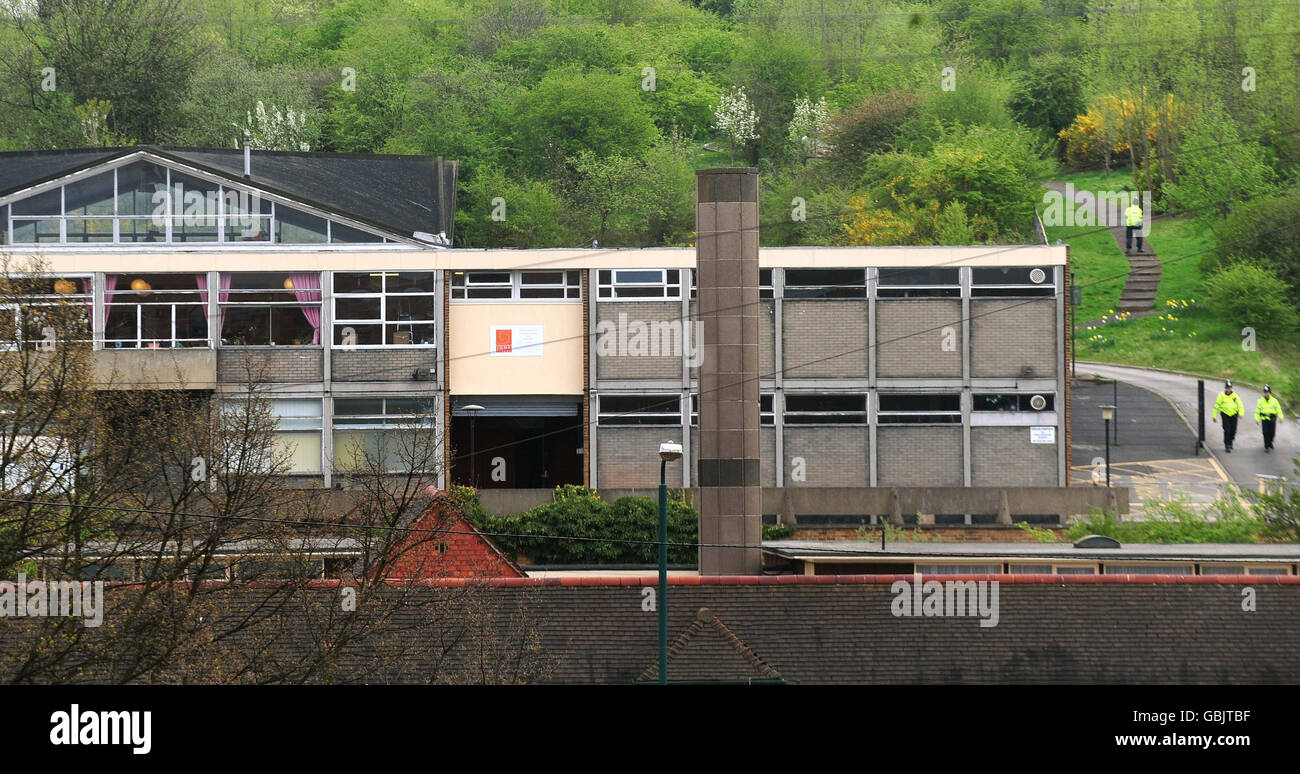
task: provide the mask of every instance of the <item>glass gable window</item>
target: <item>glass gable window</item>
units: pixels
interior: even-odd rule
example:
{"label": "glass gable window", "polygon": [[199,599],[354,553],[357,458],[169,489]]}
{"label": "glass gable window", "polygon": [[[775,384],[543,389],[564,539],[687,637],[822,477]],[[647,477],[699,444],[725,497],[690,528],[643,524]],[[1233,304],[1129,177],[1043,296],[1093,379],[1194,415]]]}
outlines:
{"label": "glass gable window", "polygon": [[609,300],[675,300],[681,298],[681,270],[671,269],[630,269],[626,270],[598,270],[598,298]]}
{"label": "glass gable window", "polygon": [[1055,292],[1055,267],[1028,268],[1022,267],[999,267],[997,268],[973,268],[971,293],[972,297],[1014,297],[1053,296]]}
{"label": "glass gable window", "polygon": [[962,420],[960,408],[960,396],[956,394],[879,394],[878,424],[960,424]]}
{"label": "glass gable window", "polygon": [[786,394],[784,420],[786,425],[834,424],[867,425],[867,396],[863,394],[824,394],[810,395]]}
{"label": "glass gable window", "polygon": [[223,345],[314,345],[319,343],[321,306],[320,277],[319,273],[222,273],[220,277],[219,297],[221,322],[221,340]]}
{"label": "glass gable window", "polygon": [[28,196],[0,209],[0,243],[24,244],[149,243],[200,243],[359,244],[387,242],[383,236],[265,199],[257,192],[237,188],[146,161],[138,161]]}
{"label": "glass gable window", "polygon": [[433,272],[385,272],[334,273],[334,343],[335,347],[350,346],[436,346],[435,314],[438,307],[438,299],[434,292],[435,276]]}
{"label": "glass gable window", "polygon": [[681,399],[679,395],[665,395],[602,395],[599,399],[598,424],[610,426],[625,425],[681,425]]}
{"label": "glass gable window", "polygon": [[438,451],[433,431],[436,406],[431,398],[388,397],[336,399],[334,403],[334,469],[341,471],[351,470],[397,472],[432,469],[438,462]]}
{"label": "glass gable window", "polygon": [[866,298],[866,272],[862,269],[786,269],[784,273],[784,297],[788,298],[859,299]]}
{"label": "glass gable window", "polygon": [[208,343],[207,306],[207,274],[150,274],[146,275],[106,275],[103,340],[106,348],[140,348],[205,347]]}
{"label": "glass gable window", "polygon": [[876,293],[879,298],[896,297],[902,298],[925,297],[960,297],[959,268],[880,268]]}

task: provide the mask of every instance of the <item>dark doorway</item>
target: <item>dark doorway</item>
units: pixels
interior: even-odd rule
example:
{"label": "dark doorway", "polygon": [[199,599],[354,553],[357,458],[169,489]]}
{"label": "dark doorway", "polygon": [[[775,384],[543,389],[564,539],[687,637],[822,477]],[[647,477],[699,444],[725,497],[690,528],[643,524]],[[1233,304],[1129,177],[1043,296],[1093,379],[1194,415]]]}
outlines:
{"label": "dark doorway", "polygon": [[[582,425],[580,416],[481,416],[476,419],[474,466],[477,470],[478,488],[551,488],[561,485],[583,483],[582,456]],[[452,420],[452,448],[451,481],[461,485],[472,485],[474,478],[470,462],[471,448],[471,419],[466,416],[454,416]]]}

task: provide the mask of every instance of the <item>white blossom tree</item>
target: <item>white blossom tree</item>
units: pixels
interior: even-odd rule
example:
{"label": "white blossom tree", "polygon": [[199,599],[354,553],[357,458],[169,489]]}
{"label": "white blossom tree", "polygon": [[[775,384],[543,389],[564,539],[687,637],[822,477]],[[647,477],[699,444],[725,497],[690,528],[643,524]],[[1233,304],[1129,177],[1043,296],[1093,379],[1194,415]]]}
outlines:
{"label": "white blossom tree", "polygon": [[816,156],[821,148],[821,141],[829,122],[830,112],[824,97],[814,104],[807,96],[796,100],[794,104],[794,115],[789,125],[788,134],[790,141],[803,151],[803,157]]}
{"label": "white blossom tree", "polygon": [[236,128],[241,130],[245,141],[255,150],[274,150],[311,151],[310,143],[305,139],[312,136],[312,131],[309,125],[309,113],[305,110],[296,111],[288,107],[283,112],[273,104],[269,108],[259,99],[254,111],[249,111],[246,116],[246,123],[242,126],[235,124]]}
{"label": "white blossom tree", "polygon": [[752,108],[743,88],[737,88],[730,93],[723,95],[718,106],[714,112],[716,129],[728,138],[731,163],[734,163],[734,153],[737,147],[747,142],[759,138],[756,129],[759,118]]}

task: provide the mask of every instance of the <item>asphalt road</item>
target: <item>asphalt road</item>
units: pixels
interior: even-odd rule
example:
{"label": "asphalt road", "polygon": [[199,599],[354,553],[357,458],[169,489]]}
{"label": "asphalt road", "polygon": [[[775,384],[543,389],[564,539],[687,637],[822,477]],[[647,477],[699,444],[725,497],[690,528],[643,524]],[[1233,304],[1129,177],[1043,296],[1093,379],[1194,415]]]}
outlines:
{"label": "asphalt road", "polygon": [[[1300,404],[1300,396],[1277,396],[1292,409],[1278,427],[1273,452],[1265,454],[1260,427],[1254,423],[1254,409],[1261,392],[1239,385],[1234,385],[1246,408],[1246,413],[1239,422],[1233,453],[1225,453],[1221,425],[1210,422],[1214,400],[1223,387],[1223,380],[1206,378],[1205,382],[1206,406],[1206,440],[1210,450],[1235,483],[1252,488],[1258,485],[1257,474],[1284,476],[1294,481],[1297,475],[1292,462],[1300,452],[1300,421],[1295,417],[1294,407]],[[1160,370],[1079,361],[1077,365],[1078,376],[1094,374],[1140,387],[1163,396],[1185,417],[1193,429],[1197,426],[1197,377]],[[1135,418],[1121,414],[1121,444],[1127,431],[1130,441],[1139,429],[1130,425]]]}

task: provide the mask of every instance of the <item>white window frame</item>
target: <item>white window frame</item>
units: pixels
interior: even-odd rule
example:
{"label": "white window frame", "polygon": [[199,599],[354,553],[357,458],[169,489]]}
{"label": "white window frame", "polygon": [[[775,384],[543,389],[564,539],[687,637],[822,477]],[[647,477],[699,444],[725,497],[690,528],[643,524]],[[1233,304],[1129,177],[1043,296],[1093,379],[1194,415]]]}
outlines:
{"label": "white window frame", "polygon": [[[506,270],[478,269],[474,270],[454,270],[451,276],[450,298],[453,303],[499,303],[512,302],[535,303],[573,303],[582,301],[581,283],[581,270],[569,269],[535,270]],[[525,277],[535,278],[540,275],[557,273],[563,275],[560,283],[524,282]],[[560,290],[560,298],[524,297],[525,290]],[[474,281],[474,275],[489,275],[508,274],[509,280],[492,282]],[[507,291],[507,296],[474,298],[472,294],[477,289],[488,291]]]}
{"label": "white window frame", "polygon": [[[334,450],[338,448],[336,433],[340,431],[355,433],[363,432],[384,433],[402,433],[426,430],[432,432],[436,423],[437,409],[436,400],[417,395],[349,395],[345,398],[336,396],[331,422],[331,432]],[[338,403],[345,400],[357,400],[382,401],[383,414],[339,414]],[[387,412],[389,400],[417,401],[422,399],[429,400],[430,412],[415,414],[397,414]],[[332,472],[345,474],[353,471],[338,466],[337,453],[330,462]],[[397,469],[386,469],[384,473],[429,472]],[[357,419],[367,419],[380,420],[373,422],[362,422]]]}
{"label": "white window frame", "polygon": [[[436,276],[431,276],[432,290],[416,292],[389,292],[387,286],[389,277],[404,274],[429,273],[378,270],[369,272],[356,272],[336,271],[330,273],[331,288],[335,287],[334,280],[338,275],[354,274],[381,275],[381,288],[380,292],[354,293],[340,293],[334,290],[331,294],[331,316],[329,336],[329,346],[334,350],[397,349],[437,349],[437,319],[401,321],[387,320],[388,298],[432,298],[435,318],[438,314],[441,306],[438,299]],[[434,326],[434,341],[430,343],[416,343],[413,336],[410,344],[386,344],[387,326],[393,325],[400,329],[401,324]],[[361,325],[379,326],[382,340],[380,344],[357,344],[351,345],[335,344],[335,333],[341,328]],[[340,299],[378,299],[380,317],[376,319],[364,319],[342,318],[338,315],[338,303]]]}
{"label": "white window frame", "polygon": [[[202,297],[208,292],[197,288],[190,290],[154,290],[145,292],[171,293],[193,295],[194,301],[150,302],[146,300],[127,300],[127,297],[138,292],[130,289],[129,284],[125,287],[116,287],[111,294],[105,289],[104,294],[105,325],[110,314],[124,314],[128,312],[122,307],[135,306],[137,336],[134,340],[135,345],[118,347],[115,343],[133,341],[129,339],[111,339],[107,337],[107,330],[101,331],[96,346],[102,349],[148,349],[144,342],[159,341],[161,349],[181,348],[186,349],[211,348],[211,322],[208,318],[208,304]],[[171,338],[163,339],[146,338],[141,335],[142,308],[147,306],[160,307],[171,306]],[[177,339],[177,306],[196,306],[200,308],[209,329],[207,336],[201,339]],[[163,274],[174,274],[193,278],[193,274],[169,272],[157,272],[128,274],[112,272],[119,280]],[[178,347],[178,342],[202,342],[201,345]],[[124,300],[110,304],[110,298],[120,298]]]}
{"label": "white window frame", "polygon": [[[688,269],[670,269],[639,268],[635,269],[597,269],[597,299],[602,302],[649,302],[682,300],[683,279],[681,274]],[[632,290],[646,288],[659,288],[663,295],[633,296],[620,296],[620,290]],[[654,272],[658,274],[659,279],[634,279],[626,275],[646,273]],[[670,276],[676,274],[675,282]],[[622,274],[626,279],[619,279]]]}
{"label": "white window frame", "polygon": [[[218,277],[218,287],[208,289],[217,295],[219,309],[232,310],[239,307],[258,309],[284,307],[300,309],[305,305],[293,297],[294,291],[270,287],[254,289],[236,289],[222,290],[220,286],[220,277],[227,274],[234,275],[249,274],[286,277],[295,272],[275,272],[237,271],[235,272],[219,272]],[[225,343],[223,339],[226,316],[218,314],[217,324],[221,327],[214,337],[220,347],[260,347],[264,346],[306,348],[313,348],[325,346],[324,340],[315,345],[309,344],[296,345],[291,343],[243,344]],[[238,300],[240,295],[253,295],[263,293],[285,293],[290,300],[282,301],[262,301],[242,302]],[[305,304],[314,304],[324,310],[324,292],[322,279],[322,288],[312,291],[322,298]],[[321,340],[325,333],[325,320],[322,315],[321,326]],[[223,293],[228,294],[229,299],[222,303],[219,296]]]}

